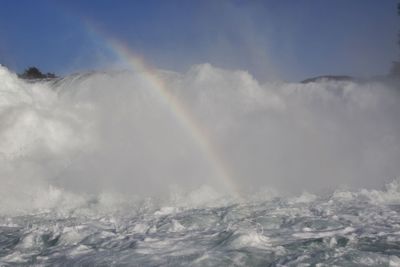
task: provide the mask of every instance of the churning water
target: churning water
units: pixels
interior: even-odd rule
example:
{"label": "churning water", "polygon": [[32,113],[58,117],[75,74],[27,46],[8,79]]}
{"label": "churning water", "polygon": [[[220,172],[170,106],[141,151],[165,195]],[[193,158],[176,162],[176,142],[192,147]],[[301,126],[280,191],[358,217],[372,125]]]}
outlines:
{"label": "churning water", "polygon": [[319,264],[323,266],[400,266],[400,184],[396,179],[400,173],[400,91],[395,81],[323,81],[306,84],[276,82],[261,84],[245,72],[224,70],[205,64],[192,67],[186,74],[159,70],[135,72],[94,73],[73,75],[60,80],[25,82],[0,65],[0,265],[71,266],[159,266],[233,266],[294,266]]}

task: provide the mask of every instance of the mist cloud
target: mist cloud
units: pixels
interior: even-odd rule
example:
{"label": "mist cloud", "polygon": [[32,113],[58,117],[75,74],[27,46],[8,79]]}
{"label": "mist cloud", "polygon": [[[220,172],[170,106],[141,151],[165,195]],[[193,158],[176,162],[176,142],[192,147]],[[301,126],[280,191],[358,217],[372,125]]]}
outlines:
{"label": "mist cloud", "polygon": [[[59,198],[58,190],[78,195],[117,192],[134,196],[142,196],[167,193],[169,187],[178,185],[186,190],[193,190],[207,184],[218,192],[228,193],[208,158],[199,148],[197,139],[178,118],[143,73],[122,72],[85,74],[67,77],[55,83],[25,83],[2,66],[0,70],[1,87],[0,118],[0,177],[2,184],[1,193],[4,200],[15,205],[20,202],[29,203],[39,195],[46,197],[50,193]],[[291,83],[273,83],[261,84],[247,72],[226,70],[204,64],[193,66],[185,74],[159,70],[157,76],[162,79],[168,91],[186,106],[197,126],[207,133],[208,140],[231,174],[231,179],[244,193],[261,188],[276,188],[283,192],[318,191],[345,186],[357,188],[379,187],[398,176],[400,154],[399,91],[386,82],[368,82],[364,83],[329,81],[305,84]],[[17,197],[19,202],[9,200]]]}

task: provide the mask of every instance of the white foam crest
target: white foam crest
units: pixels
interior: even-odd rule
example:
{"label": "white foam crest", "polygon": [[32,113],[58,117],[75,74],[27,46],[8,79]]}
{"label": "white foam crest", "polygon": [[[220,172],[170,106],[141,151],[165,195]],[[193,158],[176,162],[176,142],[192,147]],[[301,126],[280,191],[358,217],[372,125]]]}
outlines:
{"label": "white foam crest", "polygon": [[398,179],[386,184],[385,190],[376,190],[372,189],[372,190],[363,189],[360,191],[360,195],[367,197],[371,202],[379,204],[400,204],[400,180]]}
{"label": "white foam crest", "polygon": [[231,244],[232,248],[239,249],[249,247],[254,247],[262,249],[271,249],[272,245],[272,243],[269,239],[269,238],[255,231],[249,230],[249,231],[242,233],[237,233],[239,237],[235,238]]}

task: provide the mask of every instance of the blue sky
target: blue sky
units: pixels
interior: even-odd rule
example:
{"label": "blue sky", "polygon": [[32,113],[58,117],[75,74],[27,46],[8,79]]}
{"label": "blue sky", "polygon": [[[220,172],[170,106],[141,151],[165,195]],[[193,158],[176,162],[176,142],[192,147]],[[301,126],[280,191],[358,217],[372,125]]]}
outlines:
{"label": "blue sky", "polygon": [[[205,0],[167,1],[141,0],[56,1],[2,0],[0,12],[0,63],[18,72],[33,64],[46,72],[51,71],[62,75],[83,70],[100,69],[118,66],[118,61],[104,42],[109,36],[118,39],[155,66],[171,70],[184,71],[192,65],[207,62],[219,67],[247,70],[259,80],[278,79],[293,81],[324,74],[344,74],[360,76],[387,74],[392,61],[400,58],[400,52],[397,46],[397,34],[400,29],[400,20],[396,13],[397,0],[289,0],[241,1]],[[87,22],[97,28],[103,37],[98,38],[86,28]]]}

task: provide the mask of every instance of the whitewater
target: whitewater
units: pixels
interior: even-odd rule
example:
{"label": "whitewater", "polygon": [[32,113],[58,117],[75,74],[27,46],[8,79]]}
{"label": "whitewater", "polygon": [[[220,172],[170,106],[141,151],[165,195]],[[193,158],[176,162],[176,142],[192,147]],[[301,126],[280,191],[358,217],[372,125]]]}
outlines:
{"label": "whitewater", "polygon": [[400,97],[399,82],[388,78],[349,81],[319,80],[309,83],[259,82],[246,71],[221,69],[208,64],[200,64],[182,73],[164,70],[120,71],[81,73],[57,79],[31,81],[23,80],[6,68],[0,65],[0,266],[400,266]]}

